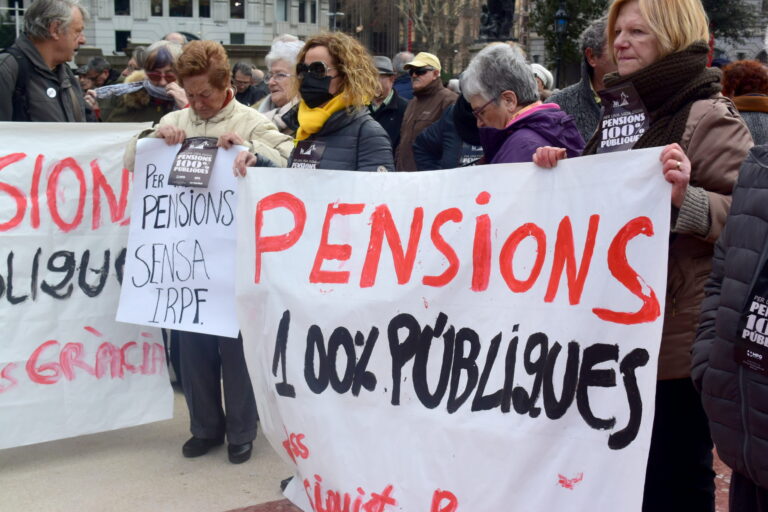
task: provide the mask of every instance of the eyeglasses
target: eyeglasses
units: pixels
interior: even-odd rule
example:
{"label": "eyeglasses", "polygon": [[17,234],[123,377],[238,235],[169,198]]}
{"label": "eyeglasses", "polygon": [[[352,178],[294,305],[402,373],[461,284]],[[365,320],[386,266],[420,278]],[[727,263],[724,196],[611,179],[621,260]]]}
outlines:
{"label": "eyeglasses", "polygon": [[267,73],[264,79],[267,83],[268,82],[273,79],[277,81],[281,81],[292,76],[294,76],[293,75],[285,73],[279,72],[281,73]]}
{"label": "eyeglasses", "polygon": [[415,75],[420,76],[421,76],[429,72],[434,70],[434,68],[427,66],[425,67],[412,67],[408,69],[408,73],[411,77]]}
{"label": "eyeglasses", "polygon": [[299,79],[303,79],[307,73],[311,74],[314,78],[321,79],[326,78],[328,71],[337,68],[328,67],[323,61],[318,61],[308,64],[297,64],[296,73]]}
{"label": "eyeglasses", "polygon": [[251,85],[251,81],[245,81],[237,80],[233,80],[233,84],[237,86],[241,86],[246,87]]}
{"label": "eyeglasses", "polygon": [[483,105],[477,109],[472,110],[472,114],[477,118],[481,118],[485,109],[490,105],[496,101],[497,97],[494,97]]}
{"label": "eyeglasses", "polygon": [[168,82],[173,82],[177,80],[177,77],[175,73],[170,71],[168,72],[161,72],[155,71],[153,72],[147,72],[146,74],[149,79],[153,81],[158,81],[164,78]]}

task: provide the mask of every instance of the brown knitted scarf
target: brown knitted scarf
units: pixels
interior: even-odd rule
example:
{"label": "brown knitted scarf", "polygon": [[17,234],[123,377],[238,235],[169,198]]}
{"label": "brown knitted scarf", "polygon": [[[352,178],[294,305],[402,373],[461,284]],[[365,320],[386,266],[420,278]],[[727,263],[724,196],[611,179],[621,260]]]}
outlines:
{"label": "brown knitted scarf", "polygon": [[[692,104],[697,100],[709,98],[721,91],[721,74],[719,70],[706,68],[709,46],[702,41],[693,44],[681,51],[673,53],[634,73],[624,76],[613,73],[606,76],[605,87],[611,87],[631,82],[643,101],[650,117],[650,126],[647,132],[638,140],[633,149],[661,146],[680,141],[683,135]],[[595,154],[600,142],[601,130],[598,129],[583,151],[584,155]]]}

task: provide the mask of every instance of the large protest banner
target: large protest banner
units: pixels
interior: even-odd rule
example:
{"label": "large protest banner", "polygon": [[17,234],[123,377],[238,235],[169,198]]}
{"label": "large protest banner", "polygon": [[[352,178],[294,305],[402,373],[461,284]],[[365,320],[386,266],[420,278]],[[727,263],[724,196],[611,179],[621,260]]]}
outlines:
{"label": "large protest banner", "polygon": [[160,330],[115,322],[115,316],[123,270],[128,229],[128,204],[131,176],[122,166],[123,151],[130,137],[143,128],[144,124],[1,123],[0,148],[0,326],[0,449],[125,427],[172,417],[172,397]]}
{"label": "large protest banner", "polygon": [[671,190],[662,178],[658,148],[566,160],[550,171],[527,164],[486,166],[426,173],[377,173],[252,169],[238,191],[238,312],[263,428],[274,447],[296,465],[297,475],[285,494],[305,511],[449,512],[458,511],[640,511],[653,414],[657,358],[663,317]]}
{"label": "large protest banner", "polygon": [[117,319],[125,322],[233,337],[237,337],[239,330],[234,302],[236,230],[235,218],[236,204],[236,180],[231,169],[235,156],[243,148],[219,149],[209,173],[210,181],[206,187],[179,186],[168,184],[180,145],[168,146],[162,139],[150,138],[138,141],[136,158],[130,234],[125,266],[125,278],[121,293]]}

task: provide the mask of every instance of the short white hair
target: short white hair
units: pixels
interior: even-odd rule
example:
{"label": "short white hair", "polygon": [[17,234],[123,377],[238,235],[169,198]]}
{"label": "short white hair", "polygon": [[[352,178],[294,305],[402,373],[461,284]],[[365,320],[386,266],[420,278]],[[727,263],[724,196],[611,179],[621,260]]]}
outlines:
{"label": "short white hair", "polygon": [[479,52],[471,61],[467,68],[462,74],[460,85],[462,93],[468,102],[472,96],[481,96],[485,101],[498,100],[502,93],[508,90],[514,92],[520,105],[527,105],[533,103],[539,99],[538,89],[532,69],[527,63],[524,55],[520,49],[506,44],[489,45]]}
{"label": "short white hair", "polygon": [[295,36],[288,34],[284,34],[274,39],[270,51],[265,58],[265,63],[269,69],[275,62],[282,60],[286,62],[291,67],[295,66],[298,54],[304,46],[304,42],[300,40]]}

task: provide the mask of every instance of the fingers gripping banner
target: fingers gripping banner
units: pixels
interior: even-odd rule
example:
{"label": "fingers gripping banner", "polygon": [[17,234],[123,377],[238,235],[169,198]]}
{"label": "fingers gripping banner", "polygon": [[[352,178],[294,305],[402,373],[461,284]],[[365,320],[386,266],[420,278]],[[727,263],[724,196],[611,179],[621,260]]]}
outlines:
{"label": "fingers gripping banner", "polygon": [[128,203],[131,175],[121,166],[124,149],[131,136],[143,128],[143,124],[110,124],[0,123],[0,263],[0,399],[0,449],[136,425],[172,417],[172,399],[160,330],[116,323],[115,316],[122,277],[128,229]]}
{"label": "fingers gripping banner", "polygon": [[385,511],[430,512],[516,510],[535,511],[640,510],[653,413],[657,357],[662,325],[671,193],[661,174],[658,149],[566,160],[550,171],[527,164],[489,166],[423,173],[370,173],[251,169],[239,189],[238,230],[238,312],[262,423],[273,446],[295,465],[297,476],[285,494],[305,511]]}

